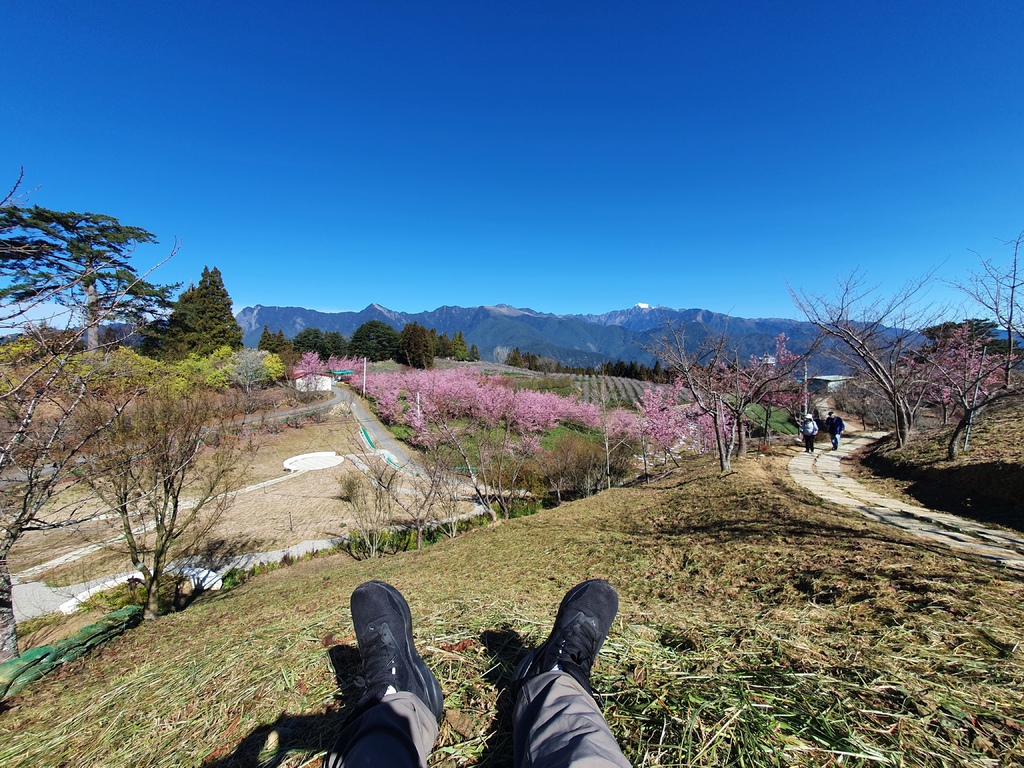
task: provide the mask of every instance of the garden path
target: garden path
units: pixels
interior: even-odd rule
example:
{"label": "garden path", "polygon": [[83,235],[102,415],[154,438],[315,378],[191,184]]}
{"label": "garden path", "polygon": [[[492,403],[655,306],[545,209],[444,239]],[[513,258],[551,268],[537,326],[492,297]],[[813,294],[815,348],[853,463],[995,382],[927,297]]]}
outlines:
{"label": "garden path", "polygon": [[867,518],[903,529],[917,537],[944,544],[961,551],[978,556],[1007,568],[1024,571],[1024,536],[1005,529],[990,527],[969,519],[911,504],[876,493],[844,474],[841,459],[877,440],[887,433],[875,432],[844,438],[838,450],[817,451],[813,453],[799,452],[789,462],[788,469],[794,480],[826,501],[855,509]]}

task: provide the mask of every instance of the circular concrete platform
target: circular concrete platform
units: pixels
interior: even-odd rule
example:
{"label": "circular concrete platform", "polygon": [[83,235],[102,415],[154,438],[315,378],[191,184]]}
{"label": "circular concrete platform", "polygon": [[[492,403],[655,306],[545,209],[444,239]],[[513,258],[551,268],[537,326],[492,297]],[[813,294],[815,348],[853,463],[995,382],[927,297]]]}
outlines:
{"label": "circular concrete platform", "polygon": [[284,469],[287,471],[299,471],[323,469],[336,466],[344,461],[344,457],[336,454],[336,452],[320,452],[304,454],[292,457],[283,462]]}

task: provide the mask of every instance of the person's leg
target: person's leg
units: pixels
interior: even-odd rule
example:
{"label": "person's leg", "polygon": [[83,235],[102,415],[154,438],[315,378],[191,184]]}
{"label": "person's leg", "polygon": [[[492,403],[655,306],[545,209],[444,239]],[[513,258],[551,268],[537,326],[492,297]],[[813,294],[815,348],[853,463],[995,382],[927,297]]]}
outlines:
{"label": "person's leg", "polygon": [[413,643],[411,614],[406,602],[397,589],[383,582],[371,581],[358,586],[351,596],[351,611],[362,662],[365,691],[356,706],[355,711],[324,760],[325,768],[367,766],[406,767],[425,766],[427,757],[438,732],[437,724],[443,714],[443,696],[436,679],[416,651]]}
{"label": "person's leg", "polygon": [[548,639],[523,660],[514,674],[515,706],[513,716],[513,732],[516,768],[553,768],[560,767],[593,768],[625,768],[629,766],[592,696],[589,683],[591,667],[610,628],[618,607],[618,597],[613,587],[604,580],[592,580],[578,585],[568,592],[561,603],[552,632]]}
{"label": "person's leg", "polygon": [[438,725],[435,715],[416,695],[406,692],[399,692],[387,696],[350,720],[341,732],[335,745],[325,758],[324,768],[372,768],[376,766],[391,768],[423,768],[438,733]]}

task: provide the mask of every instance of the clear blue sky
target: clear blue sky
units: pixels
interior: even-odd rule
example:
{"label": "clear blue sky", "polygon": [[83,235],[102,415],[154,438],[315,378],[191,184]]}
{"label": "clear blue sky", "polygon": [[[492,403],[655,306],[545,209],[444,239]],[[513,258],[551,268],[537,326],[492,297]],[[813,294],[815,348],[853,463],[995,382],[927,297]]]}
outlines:
{"label": "clear blue sky", "polygon": [[139,251],[139,266],[156,261],[177,235],[183,248],[153,279],[164,282],[197,280],[204,265],[219,266],[235,305],[296,305],[328,311],[359,309],[372,302],[411,313],[446,305],[510,304],[555,313],[602,312],[642,302],[748,316],[796,316],[785,285],[828,288],[836,274],[860,266],[873,281],[892,287],[943,262],[942,274],[954,278],[977,264],[969,248],[1002,259],[996,239],[1015,237],[1024,224],[1024,3],[1008,2],[476,2],[145,2],[7,2],[0,23],[0,182],[24,166],[32,203],[53,209],[103,212],[156,233],[162,246]]}

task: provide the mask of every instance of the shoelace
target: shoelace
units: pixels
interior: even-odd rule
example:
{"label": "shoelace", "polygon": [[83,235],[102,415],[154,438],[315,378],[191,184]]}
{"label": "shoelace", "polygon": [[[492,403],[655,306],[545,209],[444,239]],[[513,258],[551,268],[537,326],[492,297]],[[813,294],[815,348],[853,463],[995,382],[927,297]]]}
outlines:
{"label": "shoelace", "polygon": [[376,629],[372,626],[368,627],[374,635],[373,640],[367,644],[365,648],[361,647],[363,674],[355,677],[353,682],[357,688],[366,689],[390,684],[397,676],[397,646],[387,623],[382,623]]}
{"label": "shoelace", "polygon": [[573,623],[564,634],[564,639],[559,648],[559,658],[564,657],[585,670],[588,675],[595,656],[594,652],[599,640],[597,629],[592,620],[581,615]]}

